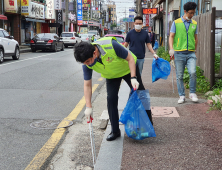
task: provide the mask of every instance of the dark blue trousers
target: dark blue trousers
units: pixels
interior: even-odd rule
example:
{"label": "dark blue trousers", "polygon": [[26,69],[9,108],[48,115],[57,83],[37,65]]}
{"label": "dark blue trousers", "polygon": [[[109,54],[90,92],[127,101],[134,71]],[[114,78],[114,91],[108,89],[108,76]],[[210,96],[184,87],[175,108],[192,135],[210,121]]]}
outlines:
{"label": "dark blue trousers", "polygon": [[[118,104],[118,94],[120,86],[122,80],[123,78],[132,90],[131,79],[131,75],[130,73],[120,78],[108,79],[106,79],[107,95],[107,103],[108,111],[112,129],[112,132],[115,133],[119,132],[119,123]],[[137,81],[139,82],[139,86],[138,90],[145,90],[144,86],[141,79],[141,75],[140,75],[138,66],[136,66],[136,71]],[[152,124],[153,124],[151,110],[146,110],[148,116]]]}

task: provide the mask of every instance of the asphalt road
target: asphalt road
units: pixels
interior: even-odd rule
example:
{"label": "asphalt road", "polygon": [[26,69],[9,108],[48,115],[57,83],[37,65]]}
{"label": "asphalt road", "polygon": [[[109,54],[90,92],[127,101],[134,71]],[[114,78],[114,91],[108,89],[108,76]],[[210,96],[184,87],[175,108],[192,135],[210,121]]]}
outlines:
{"label": "asphalt road", "polygon": [[[0,65],[0,142],[0,170],[18,170],[25,169],[45,143],[48,141],[54,130],[52,129],[37,129],[30,126],[31,123],[39,120],[58,119],[62,119],[69,115],[83,96],[83,79],[82,66],[75,61],[72,48],[67,48],[62,52],[47,52],[25,53],[20,55],[20,60],[16,61],[6,57],[4,63]],[[94,73],[93,76],[93,84],[100,84],[98,88],[104,84],[104,81],[96,81],[100,78],[100,74]],[[99,93],[94,92],[94,97]]]}

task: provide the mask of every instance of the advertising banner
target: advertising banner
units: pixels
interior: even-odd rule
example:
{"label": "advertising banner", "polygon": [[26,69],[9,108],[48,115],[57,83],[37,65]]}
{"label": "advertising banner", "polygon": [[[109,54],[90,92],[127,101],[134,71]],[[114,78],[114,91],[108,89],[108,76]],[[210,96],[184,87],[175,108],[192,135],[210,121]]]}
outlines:
{"label": "advertising banner", "polygon": [[29,0],[21,0],[21,15],[27,15],[28,17],[29,13]]}

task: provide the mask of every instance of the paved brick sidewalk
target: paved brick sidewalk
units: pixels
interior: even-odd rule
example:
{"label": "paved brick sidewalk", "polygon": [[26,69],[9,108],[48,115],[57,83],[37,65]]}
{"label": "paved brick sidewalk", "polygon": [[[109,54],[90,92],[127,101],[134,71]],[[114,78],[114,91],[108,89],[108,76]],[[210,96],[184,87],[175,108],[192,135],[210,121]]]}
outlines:
{"label": "paved brick sidewalk", "polygon": [[[152,84],[151,69],[153,55],[147,51],[142,75],[142,79],[146,89],[149,89],[151,97],[151,106],[168,106],[176,107],[179,117],[153,117],[154,126],[157,136],[156,138],[150,138],[140,141],[133,140],[128,138],[125,133],[123,147],[121,170],[146,170],[151,169],[160,170],[185,169],[194,170],[198,169],[203,170],[207,169],[212,170],[222,170],[222,113],[218,111],[213,111],[206,113],[209,107],[202,99],[200,103],[193,104],[188,98],[186,103],[181,105],[177,104],[178,93],[177,91],[175,69],[174,72],[174,89],[175,93],[172,93],[172,76],[170,75],[167,80],[159,80]],[[189,90],[186,90],[186,97],[188,97]],[[154,105],[152,105],[152,100],[155,100]]]}

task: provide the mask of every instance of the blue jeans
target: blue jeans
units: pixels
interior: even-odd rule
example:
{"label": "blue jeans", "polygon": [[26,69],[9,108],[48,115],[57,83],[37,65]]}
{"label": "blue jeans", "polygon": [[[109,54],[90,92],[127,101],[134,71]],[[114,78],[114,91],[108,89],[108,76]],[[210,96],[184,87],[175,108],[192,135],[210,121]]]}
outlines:
{"label": "blue jeans", "polygon": [[144,59],[137,59],[137,64],[139,68],[140,75],[142,75],[143,66],[144,62]]}
{"label": "blue jeans", "polygon": [[183,78],[185,67],[186,66],[188,70],[190,78],[190,82],[189,85],[190,89],[190,93],[195,93],[196,91],[196,56],[194,52],[175,52],[174,57],[175,58],[174,60],[176,69],[177,85],[179,96],[185,96],[185,91],[184,87]]}

